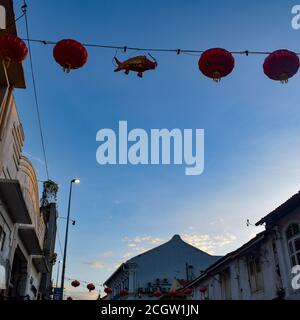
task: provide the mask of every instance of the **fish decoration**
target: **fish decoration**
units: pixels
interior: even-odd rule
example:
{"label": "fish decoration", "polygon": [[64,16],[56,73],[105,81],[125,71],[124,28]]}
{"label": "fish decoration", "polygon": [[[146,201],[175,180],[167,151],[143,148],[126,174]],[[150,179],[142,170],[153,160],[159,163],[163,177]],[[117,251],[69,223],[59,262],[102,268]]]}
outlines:
{"label": "fish decoration", "polygon": [[142,78],[145,71],[152,70],[156,69],[156,68],[158,64],[156,60],[149,53],[149,55],[153,60],[154,61],[149,60],[146,56],[137,56],[129,59],[123,62],[119,61],[116,57],[114,58],[118,66],[114,71],[114,72],[118,72],[122,70],[124,70],[126,75],[128,75],[130,71],[137,72],[137,77],[138,75],[141,79]]}

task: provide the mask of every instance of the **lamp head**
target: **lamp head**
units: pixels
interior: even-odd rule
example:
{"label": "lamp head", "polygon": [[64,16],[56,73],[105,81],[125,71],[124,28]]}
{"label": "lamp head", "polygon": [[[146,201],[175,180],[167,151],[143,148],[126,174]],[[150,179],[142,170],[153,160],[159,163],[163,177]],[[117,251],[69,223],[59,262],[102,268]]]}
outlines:
{"label": "lamp head", "polygon": [[70,182],[77,184],[80,184],[80,179],[76,178],[78,179],[74,179]]}

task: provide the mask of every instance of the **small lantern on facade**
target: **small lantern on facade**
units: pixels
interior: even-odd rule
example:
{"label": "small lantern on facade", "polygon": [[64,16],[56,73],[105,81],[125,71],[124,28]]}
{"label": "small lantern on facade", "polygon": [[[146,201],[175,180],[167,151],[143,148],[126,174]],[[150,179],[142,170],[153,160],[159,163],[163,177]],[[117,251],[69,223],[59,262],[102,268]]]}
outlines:
{"label": "small lantern on facade", "polygon": [[201,293],[204,294],[207,292],[207,287],[201,287],[200,290]]}
{"label": "small lantern on facade", "polygon": [[77,280],[75,280],[71,282],[71,285],[76,288],[80,286],[80,282]]}
{"label": "small lantern on facade", "polygon": [[192,295],[193,294],[193,290],[191,288],[187,288],[184,290],[184,294],[188,296]]}
{"label": "small lantern on facade", "polygon": [[87,288],[90,292],[95,290],[95,285],[91,283],[87,285]]}
{"label": "small lantern on facade", "polygon": [[172,290],[168,292],[168,296],[171,298],[175,298],[177,296],[177,292]]}
{"label": "small lantern on facade", "polygon": [[120,293],[121,297],[125,297],[128,296],[129,293],[127,289],[124,289],[120,291]]}
{"label": "small lantern on facade", "polygon": [[152,294],[157,298],[158,298],[162,296],[162,292],[158,290],[159,291],[156,291]]}
{"label": "small lantern on facade", "polygon": [[113,292],[112,288],[108,287],[104,289],[104,292],[108,295],[109,295]]}

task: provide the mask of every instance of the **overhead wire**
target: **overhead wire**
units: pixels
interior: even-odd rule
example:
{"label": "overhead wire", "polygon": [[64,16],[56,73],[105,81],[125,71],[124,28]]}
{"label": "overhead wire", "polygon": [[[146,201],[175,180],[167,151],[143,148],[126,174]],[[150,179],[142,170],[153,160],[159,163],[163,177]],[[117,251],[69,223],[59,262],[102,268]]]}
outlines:
{"label": "overhead wire", "polygon": [[[48,164],[47,159],[45,142],[42,124],[39,104],[37,91],[35,74],[33,64],[33,59],[30,41],[27,41],[28,45],[29,58],[32,82],[33,87],[35,104],[37,116],[39,130],[42,148],[45,165],[45,168],[47,179],[50,180],[49,173]],[[26,0],[23,0],[23,4],[22,9],[25,19],[26,30],[26,34],[28,39],[30,38],[29,27],[28,19],[27,14],[27,5]]]}
{"label": "overhead wire", "polygon": [[[92,43],[82,43],[83,46],[93,48],[112,49],[117,50],[121,50],[124,54],[128,51],[132,51],[139,52],[137,51],[152,52],[163,52],[168,53],[172,52],[178,55],[182,53],[187,54],[200,54],[205,52],[205,50],[183,49],[160,48],[153,48],[135,47],[115,45],[111,45]],[[269,55],[272,51],[243,50],[239,51],[228,51],[233,54],[247,55]],[[58,42],[50,40],[32,39],[28,37],[21,40],[33,43],[37,43],[45,45],[56,45]],[[300,55],[300,51],[295,54]]]}

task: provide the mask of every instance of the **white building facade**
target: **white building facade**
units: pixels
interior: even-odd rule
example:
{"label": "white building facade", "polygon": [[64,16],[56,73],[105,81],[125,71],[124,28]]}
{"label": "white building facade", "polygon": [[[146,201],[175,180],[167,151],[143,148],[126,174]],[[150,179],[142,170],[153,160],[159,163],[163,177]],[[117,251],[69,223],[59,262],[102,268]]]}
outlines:
{"label": "white building facade", "polygon": [[200,277],[187,286],[193,289],[193,299],[198,300],[272,300],[277,299],[300,300],[300,290],[292,287],[292,279],[296,276],[292,272],[293,267],[300,264],[300,192],[258,222],[256,225],[260,225],[265,224],[265,231],[259,234],[243,246],[235,251],[228,254],[206,269]]}
{"label": "white building facade", "polygon": [[[0,191],[0,299],[38,299],[50,294],[46,292],[46,286],[49,290],[49,283],[44,282],[44,287],[41,286],[42,279],[51,272],[50,258],[51,252],[45,253],[45,239],[53,234],[51,248],[55,239],[56,223],[49,224],[49,215],[45,215],[40,209],[38,183],[35,171],[30,161],[21,154],[25,138],[23,128],[19,118],[13,94],[14,88],[25,88],[25,83],[22,65],[12,63],[7,70],[4,65],[0,60]],[[2,0],[1,4],[5,9],[7,23],[10,27],[10,33],[16,34],[14,22],[13,2],[9,0]],[[56,206],[51,212],[56,222]]]}
{"label": "white building facade", "polygon": [[24,135],[18,115],[12,93],[11,93],[5,104],[1,106],[1,110],[2,120],[0,127],[0,134],[2,137],[0,144],[0,162],[1,166],[0,177],[0,266],[5,279],[2,279],[2,295],[9,298],[32,299],[38,299],[41,280],[43,273],[47,273],[49,269],[43,253],[44,240],[46,232],[47,224],[43,216],[40,211],[39,202],[38,183],[35,171],[30,161],[25,157],[21,153],[24,140]]}

